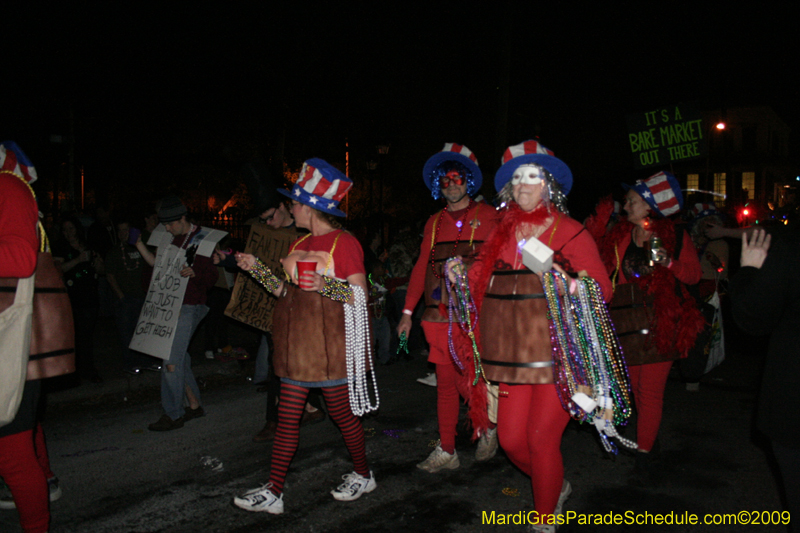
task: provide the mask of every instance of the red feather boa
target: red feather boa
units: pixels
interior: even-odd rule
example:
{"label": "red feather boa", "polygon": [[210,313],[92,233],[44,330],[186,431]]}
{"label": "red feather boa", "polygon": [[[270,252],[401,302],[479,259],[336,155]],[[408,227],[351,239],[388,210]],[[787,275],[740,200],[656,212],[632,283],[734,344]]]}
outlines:
{"label": "red feather boa", "polygon": [[[628,281],[636,283],[647,294],[653,297],[655,302],[655,322],[652,326],[654,343],[659,353],[666,354],[676,350],[684,357],[688,356],[688,351],[694,346],[697,335],[704,329],[706,322],[684,284],[677,280],[670,269],[658,264],[651,274]],[[605,228],[614,206],[609,197],[602,200],[597,209],[597,215],[587,220],[586,226],[597,242],[601,257],[610,272],[619,268],[626,250],[617,250],[617,244],[633,231],[634,225],[625,219],[614,226],[607,234]],[[669,219],[663,218],[653,221],[650,229],[661,238],[669,257],[673,257],[676,245],[676,232],[674,222]],[[611,211],[607,208],[610,202],[612,207]]]}
{"label": "red feather boa", "polygon": [[[530,212],[524,212],[514,203],[505,210],[503,218],[481,249],[477,260],[484,264],[479,277],[471,285],[470,292],[475,301],[476,307],[480,311],[488,282],[495,268],[495,264],[509,240],[516,242],[516,230],[521,225],[542,225],[551,216],[559,216],[559,213],[551,213],[544,205]],[[465,367],[462,377],[471,392],[469,400],[469,418],[473,431],[473,439],[477,438],[488,429],[487,399],[486,384],[482,377],[474,387],[475,367],[474,356],[471,343],[466,336],[458,334],[460,340],[456,347],[457,355]],[[479,350],[482,353],[479,331],[475,331],[475,340]]]}
{"label": "red feather boa", "polygon": [[517,242],[516,231],[522,225],[538,226],[544,224],[549,217],[559,217],[560,213],[551,213],[544,204],[529,212],[523,212],[516,203],[512,203],[506,210],[500,223],[480,250],[478,259],[483,265],[480,275],[475,281],[472,290],[478,310],[480,310],[485,292],[489,281],[495,268],[495,264],[503,250],[509,241]]}

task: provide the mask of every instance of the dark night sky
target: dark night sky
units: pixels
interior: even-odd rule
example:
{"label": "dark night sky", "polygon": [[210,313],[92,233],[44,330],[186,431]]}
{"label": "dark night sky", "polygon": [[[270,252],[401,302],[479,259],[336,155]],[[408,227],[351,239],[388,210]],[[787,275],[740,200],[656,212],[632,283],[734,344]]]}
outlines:
{"label": "dark night sky", "polygon": [[[353,161],[372,157],[375,144],[389,142],[393,146],[386,162],[390,177],[420,188],[422,163],[448,140],[465,143],[476,153],[490,184],[504,146],[537,136],[573,169],[577,181],[570,200],[583,193],[589,203],[605,186],[631,176],[624,115],[686,101],[698,101],[703,109],[769,104],[795,131],[800,125],[796,69],[798,50],[788,9],[716,10],[708,8],[642,7],[624,11],[605,4],[588,10],[575,2],[560,10],[535,2],[471,2],[412,10],[407,4],[308,2],[278,9],[233,7],[219,3],[164,3],[153,11],[132,3],[126,13],[120,5],[66,2],[54,6],[6,10],[3,37],[5,82],[0,115],[0,138],[17,139],[47,180],[47,171],[64,159],[64,148],[49,143],[50,134],[68,135],[72,108],[76,138],[76,159],[94,185],[112,194],[120,182],[136,179],[143,190],[157,194],[189,167],[233,168],[232,160],[255,147],[263,155],[283,137],[285,158],[292,166],[312,156],[343,164],[345,139],[349,139]],[[497,131],[504,61],[510,61],[508,123],[505,133]]]}

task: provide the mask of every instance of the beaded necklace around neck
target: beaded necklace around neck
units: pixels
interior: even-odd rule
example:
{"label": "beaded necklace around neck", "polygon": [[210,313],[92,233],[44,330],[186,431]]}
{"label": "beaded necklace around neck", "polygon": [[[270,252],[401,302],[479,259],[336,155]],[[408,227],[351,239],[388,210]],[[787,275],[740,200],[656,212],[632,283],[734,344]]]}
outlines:
{"label": "beaded necklace around neck", "polygon": [[[439,217],[436,222],[433,233],[429,259],[434,276],[438,279],[442,279],[443,275],[441,275],[436,271],[435,264],[435,248],[438,241],[438,235],[441,228],[441,222],[445,212],[448,212],[449,204],[440,213]],[[464,210],[464,213],[456,223],[458,229],[458,233],[450,256],[454,256],[461,239],[464,224],[471,209],[475,202],[470,198],[468,205]],[[470,242],[472,242],[477,223],[473,223]]]}

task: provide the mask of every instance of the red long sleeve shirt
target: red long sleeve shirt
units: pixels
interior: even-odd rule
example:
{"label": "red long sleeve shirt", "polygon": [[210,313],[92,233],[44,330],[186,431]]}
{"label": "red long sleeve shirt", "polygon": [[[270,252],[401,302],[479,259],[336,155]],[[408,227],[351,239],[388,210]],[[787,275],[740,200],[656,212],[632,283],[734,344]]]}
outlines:
{"label": "red long sleeve shirt", "polygon": [[8,174],[0,174],[0,277],[17,278],[26,278],[34,273],[36,266],[39,246],[37,230],[38,208],[35,200],[27,185],[18,177]]}

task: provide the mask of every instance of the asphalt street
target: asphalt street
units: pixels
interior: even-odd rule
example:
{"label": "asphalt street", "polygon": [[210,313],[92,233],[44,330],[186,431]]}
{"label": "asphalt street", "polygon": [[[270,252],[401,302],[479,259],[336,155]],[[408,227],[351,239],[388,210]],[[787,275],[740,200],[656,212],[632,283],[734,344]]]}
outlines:
{"label": "asphalt street", "polygon": [[[457,443],[461,468],[431,475],[414,467],[432,451],[436,438],[435,389],[415,382],[429,370],[423,356],[378,368],[380,411],[365,418],[368,457],[379,486],[355,502],[336,502],[329,493],[352,468],[340,434],[329,420],[302,428],[298,452],[290,469],[284,493],[285,513],[279,516],[241,511],[231,504],[233,495],[267,482],[271,445],[253,443],[250,438],[263,427],[266,398],[247,378],[252,372],[252,362],[206,360],[197,341],[192,347],[194,366],[202,386],[206,416],[186,423],[182,429],[164,433],[148,432],[147,425],[161,416],[157,373],[131,377],[119,372],[111,319],[100,319],[97,355],[105,382],[49,393],[45,427],[52,466],[62,485],[63,497],[51,505],[51,532],[373,532],[418,532],[523,531],[524,525],[499,525],[501,515],[512,521],[533,509],[529,480],[511,465],[502,452],[486,463],[476,463],[468,432],[461,427]],[[575,514],[571,522],[558,531],[572,532],[615,531],[786,531],[782,525],[643,525],[635,523],[660,514],[677,521],[693,513],[701,521],[708,515],[741,513],[771,519],[764,513],[782,510],[778,488],[762,442],[751,430],[759,370],[758,356],[732,353],[724,364],[705,377],[698,392],[689,392],[675,375],[668,382],[661,434],[661,462],[654,481],[645,487],[630,482],[633,457],[627,454],[611,455],[602,450],[593,428],[570,422],[562,443],[566,474],[575,489],[564,510]],[[19,531],[16,511],[1,511],[0,531]],[[258,337],[243,329],[237,339],[253,353]],[[619,525],[578,523],[599,515],[624,521]]]}

